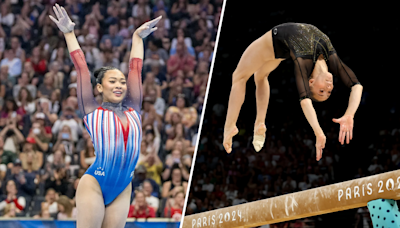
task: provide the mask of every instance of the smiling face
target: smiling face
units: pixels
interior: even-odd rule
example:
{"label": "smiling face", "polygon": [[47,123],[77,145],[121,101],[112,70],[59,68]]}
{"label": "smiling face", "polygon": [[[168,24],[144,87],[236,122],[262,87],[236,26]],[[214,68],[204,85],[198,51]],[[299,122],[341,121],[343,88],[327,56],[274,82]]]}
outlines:
{"label": "smiling face", "polygon": [[103,79],[102,80],[101,84],[97,84],[97,89],[103,96],[103,102],[119,103],[125,98],[127,89],[126,80],[125,76],[124,75],[121,71],[117,70],[108,70],[105,74]]}
{"label": "smiling face", "polygon": [[314,99],[318,101],[323,101],[327,100],[330,96],[334,86],[333,85],[333,77],[331,73],[327,72],[326,73],[322,73],[318,75],[313,77],[309,80],[309,84],[310,90]]}

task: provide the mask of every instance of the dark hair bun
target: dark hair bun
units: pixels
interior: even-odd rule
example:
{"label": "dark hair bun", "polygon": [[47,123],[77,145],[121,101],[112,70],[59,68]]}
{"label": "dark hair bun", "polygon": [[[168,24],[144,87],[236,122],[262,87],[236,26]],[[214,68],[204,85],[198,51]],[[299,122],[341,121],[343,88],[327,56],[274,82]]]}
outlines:
{"label": "dark hair bun", "polygon": [[94,76],[96,79],[96,81],[98,77],[102,70],[102,68],[100,68],[94,71]]}
{"label": "dark hair bun", "polygon": [[93,73],[96,80],[96,83],[101,84],[102,82],[103,77],[104,79],[104,74],[109,70],[113,70],[117,69],[118,70],[117,68],[110,66],[104,66],[106,67],[102,67],[94,71],[94,73]]}

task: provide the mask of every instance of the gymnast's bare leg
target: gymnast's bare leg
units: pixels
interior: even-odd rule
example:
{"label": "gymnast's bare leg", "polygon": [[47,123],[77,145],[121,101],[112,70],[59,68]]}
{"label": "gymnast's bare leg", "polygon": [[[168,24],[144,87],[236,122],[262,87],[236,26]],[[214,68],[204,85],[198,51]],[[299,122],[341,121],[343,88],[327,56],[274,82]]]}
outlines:
{"label": "gymnast's bare leg", "polygon": [[105,208],[104,201],[102,193],[100,186],[95,178],[91,175],[85,174],[81,179],[78,186],[76,194],[76,205],[78,210],[77,213],[77,228],[101,228],[102,224],[105,213]]}
{"label": "gymnast's bare leg", "polygon": [[[267,62],[276,60],[274,54],[271,31],[268,32],[250,44],[248,48],[244,52],[232,76],[232,86],[229,101],[227,115],[224,130],[224,140],[223,145],[228,154],[232,151],[232,139],[238,132],[236,124],[242,104],[243,104],[246,90],[246,83],[249,78]],[[263,130],[257,128],[257,134],[261,135]],[[269,100],[269,89],[266,93]],[[265,109],[266,114],[266,107],[261,109]],[[265,114],[263,118],[265,119]]]}
{"label": "gymnast's bare leg", "polygon": [[[104,201],[100,187],[97,181],[93,176],[85,174],[82,178],[78,186],[76,197],[77,208],[79,209],[83,208],[83,211],[78,210],[77,217],[77,228],[104,228],[108,227],[117,228],[123,228],[125,225],[129,210],[131,191],[131,185],[130,183],[120,195],[111,203],[106,208],[104,205]],[[90,195],[90,197],[86,196]]]}
{"label": "gymnast's bare leg", "polygon": [[256,97],[257,113],[256,120],[254,125],[254,129],[253,146],[258,153],[264,145],[266,128],[265,121],[268,105],[269,104],[270,90],[268,79],[269,74],[276,69],[282,60],[278,59],[268,61],[260,68],[255,72],[254,77],[255,82],[256,86]]}
{"label": "gymnast's bare leg", "polygon": [[116,228],[121,228],[125,227],[127,217],[128,217],[130,203],[131,191],[132,187],[130,183],[125,189],[112,203],[107,206],[105,210],[105,214],[102,226],[102,228],[107,228],[111,227]]}

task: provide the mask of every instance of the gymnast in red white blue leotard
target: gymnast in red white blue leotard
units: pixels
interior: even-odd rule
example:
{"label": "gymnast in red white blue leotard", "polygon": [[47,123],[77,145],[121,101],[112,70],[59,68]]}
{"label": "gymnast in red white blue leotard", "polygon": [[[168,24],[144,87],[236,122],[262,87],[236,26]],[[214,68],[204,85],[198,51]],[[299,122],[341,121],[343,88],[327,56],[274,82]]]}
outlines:
{"label": "gymnast in red white blue leotard", "polygon": [[73,30],[75,24],[70,19],[64,8],[57,5],[53,8],[57,19],[50,17],[64,34],[70,54],[78,75],[77,84],[77,97],[80,110],[84,115],[84,123],[94,145],[96,160],[88,169],[79,183],[76,195],[76,201],[78,212],[77,227],[124,227],[129,209],[131,190],[131,183],[135,167],[139,157],[142,131],[141,118],[140,114],[142,101],[142,87],[141,76],[143,53],[143,39],[157,28],[153,28],[161,18],[160,17],[144,24],[135,31],[132,38],[132,47],[129,64],[129,74],[127,78],[119,69],[112,67],[102,67],[94,72],[97,90],[102,94],[103,101],[100,106],[94,98],[89,69],[88,69],[84,54],[80,48]]}

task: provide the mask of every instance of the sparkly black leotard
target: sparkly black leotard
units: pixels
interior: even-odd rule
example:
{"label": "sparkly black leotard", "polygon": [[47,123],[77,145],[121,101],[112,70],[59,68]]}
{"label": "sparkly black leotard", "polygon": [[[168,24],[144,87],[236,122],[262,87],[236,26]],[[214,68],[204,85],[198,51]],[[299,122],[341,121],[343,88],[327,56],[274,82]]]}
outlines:
{"label": "sparkly black leotard", "polygon": [[295,66],[295,70],[296,82],[299,94],[301,100],[305,98],[312,98],[308,82],[317,60],[320,55],[323,55],[328,67],[328,71],[332,73],[335,76],[340,77],[345,85],[350,88],[355,85],[360,83],[352,70],[343,63],[338,56],[328,36],[323,33],[313,25],[300,23],[286,23],[274,27],[272,30],[273,43],[275,55],[275,58],[282,58],[286,59],[290,57],[293,59]]}

